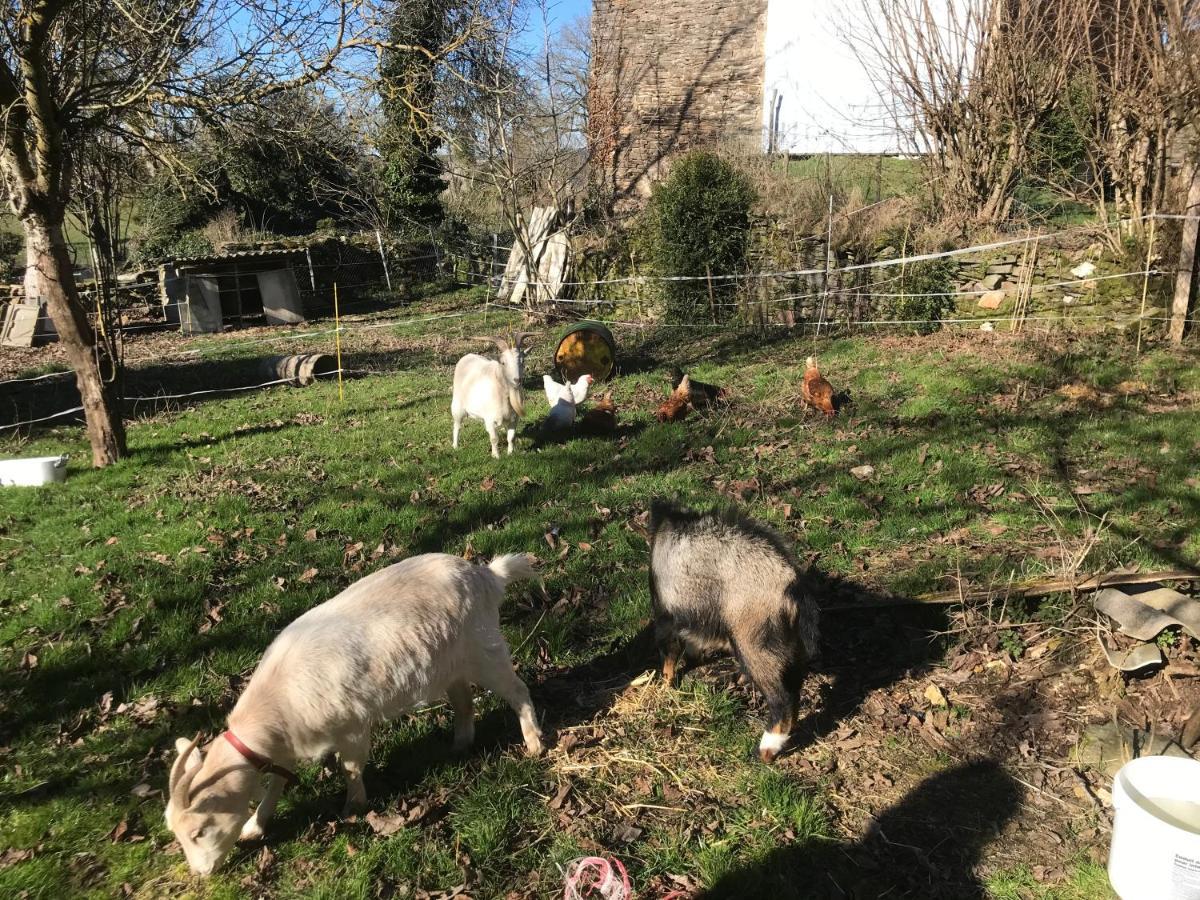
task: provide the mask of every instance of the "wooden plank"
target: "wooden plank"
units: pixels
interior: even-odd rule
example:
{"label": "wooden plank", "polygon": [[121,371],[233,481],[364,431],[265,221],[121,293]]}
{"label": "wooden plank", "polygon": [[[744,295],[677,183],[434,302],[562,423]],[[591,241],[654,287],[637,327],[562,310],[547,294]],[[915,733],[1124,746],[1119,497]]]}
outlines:
{"label": "wooden plank", "polygon": [[908,597],[851,604],[841,604],[821,608],[826,611],[839,611],[924,605],[928,606],[949,605],[977,600],[986,600],[1001,594],[1029,599],[1037,598],[1056,593],[1093,591],[1103,587],[1189,580],[1200,580],[1200,571],[1179,569],[1140,573],[1115,573],[1087,578],[1083,580],[1055,579],[1017,583],[1000,588],[934,592]]}
{"label": "wooden plank", "polygon": [[[1171,343],[1178,346],[1182,343],[1190,304],[1196,259],[1197,239],[1200,234],[1200,219],[1183,219],[1182,238],[1175,285],[1169,333]],[[1183,215],[1200,216],[1200,162],[1193,167],[1191,182]]]}
{"label": "wooden plank", "polygon": [[[509,266],[517,271],[512,275],[513,281],[508,297],[510,303],[517,304],[521,303],[528,288],[531,274],[536,279],[541,256],[544,250],[547,236],[557,216],[557,209],[550,207],[535,207],[528,221],[528,225],[525,231],[525,241],[529,254],[528,265],[525,260],[525,254],[518,241],[514,240],[513,253]],[[533,297],[535,303],[540,299],[538,286],[534,286]]]}
{"label": "wooden plank", "polygon": [[554,302],[558,300],[563,282],[566,278],[570,248],[570,241],[565,229],[561,229],[552,233],[546,238],[544,251],[539,262],[537,277],[540,283],[538,296],[545,301]]}

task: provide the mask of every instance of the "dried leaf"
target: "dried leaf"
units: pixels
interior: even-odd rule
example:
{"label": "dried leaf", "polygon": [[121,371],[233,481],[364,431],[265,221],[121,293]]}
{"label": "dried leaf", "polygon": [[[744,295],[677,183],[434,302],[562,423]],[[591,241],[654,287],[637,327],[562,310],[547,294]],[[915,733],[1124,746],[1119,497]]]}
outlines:
{"label": "dried leaf", "polygon": [[113,546],[119,543],[119,539],[116,535],[106,539],[105,546]]}
{"label": "dried leaf", "polygon": [[620,843],[630,843],[637,840],[643,833],[644,830],[629,823],[625,823],[617,827],[613,835],[614,841]]}
{"label": "dried leaf", "polygon": [[850,468],[850,474],[860,480],[866,480],[875,474],[875,468],[868,464]]}
{"label": "dried leaf", "polygon": [[562,784],[556,793],[549,803],[549,807],[554,810],[561,809],[571,789],[571,784]]}
{"label": "dried leaf", "polygon": [[924,692],[924,696],[930,703],[933,707],[948,707],[948,702],[946,696],[936,684],[930,683],[926,688]]}
{"label": "dried leaf", "polygon": [[319,572],[318,568],[312,567],[308,568],[299,576],[298,581],[305,584],[311,583],[311,582]]}
{"label": "dried leaf", "polygon": [[304,540],[308,542],[313,542],[317,540],[317,530],[315,527],[307,530],[304,536]]}
{"label": "dried leaf", "polygon": [[385,837],[392,835],[401,830],[406,824],[405,817],[398,814],[381,814],[374,811],[369,811],[365,818],[368,824],[376,834]]}
{"label": "dried leaf", "polygon": [[488,476],[480,483],[480,489],[485,492],[489,492],[495,489],[495,480],[492,476]]}
{"label": "dried leaf", "polygon": [[159,792],[150,786],[150,784],[143,782],[134,786],[130,791],[131,795],[140,799],[145,799]]}
{"label": "dried leaf", "polygon": [[30,671],[38,666],[38,656],[30,652],[26,652],[23,656],[20,664],[20,668],[26,671]]}
{"label": "dried leaf", "polygon": [[34,856],[34,849],[15,849],[11,848],[0,853],[0,869],[4,869],[30,859]]}

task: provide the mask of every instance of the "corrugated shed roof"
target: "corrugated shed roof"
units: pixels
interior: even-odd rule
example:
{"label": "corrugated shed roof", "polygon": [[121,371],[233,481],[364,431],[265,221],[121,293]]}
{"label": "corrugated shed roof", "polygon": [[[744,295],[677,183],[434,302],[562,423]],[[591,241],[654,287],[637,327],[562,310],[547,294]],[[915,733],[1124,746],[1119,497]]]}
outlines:
{"label": "corrugated shed roof", "polygon": [[260,259],[286,255],[300,254],[305,251],[305,247],[290,247],[284,248],[257,249],[233,251],[221,254],[181,257],[175,257],[167,262],[177,267],[182,266],[188,266],[214,264],[242,259]]}

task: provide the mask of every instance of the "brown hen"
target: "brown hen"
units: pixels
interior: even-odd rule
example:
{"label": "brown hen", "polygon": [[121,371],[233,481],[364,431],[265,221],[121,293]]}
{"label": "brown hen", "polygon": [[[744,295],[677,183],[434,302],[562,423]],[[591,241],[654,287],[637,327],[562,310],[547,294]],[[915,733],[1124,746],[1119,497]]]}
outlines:
{"label": "brown hen", "polygon": [[802,383],[802,397],[807,404],[824,412],[826,416],[832,418],[835,414],[835,409],[833,401],[833,389],[831,385],[820,373],[815,357],[809,356],[806,362],[806,369]]}
{"label": "brown hen", "polygon": [[705,408],[728,401],[728,392],[726,388],[698,381],[686,374],[676,365],[672,370],[672,383],[677,391],[684,378],[688,378],[688,398],[693,408],[699,409]]}
{"label": "brown hen", "polygon": [[690,376],[684,375],[669,398],[661,404],[656,412],[656,416],[660,422],[672,422],[681,420],[687,415],[690,409],[689,399],[690,395]]}
{"label": "brown hen", "polygon": [[612,392],[608,391],[588,410],[582,416],[579,421],[579,428],[583,433],[593,435],[608,435],[615,432],[617,423],[616,407],[612,400]]}

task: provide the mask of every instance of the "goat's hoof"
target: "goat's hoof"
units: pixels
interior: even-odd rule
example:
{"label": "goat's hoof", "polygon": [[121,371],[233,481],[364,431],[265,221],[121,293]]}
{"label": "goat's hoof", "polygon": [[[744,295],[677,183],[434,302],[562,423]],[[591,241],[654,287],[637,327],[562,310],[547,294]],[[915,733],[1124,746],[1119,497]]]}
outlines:
{"label": "goat's hoof", "polygon": [[251,842],[259,840],[265,835],[263,829],[255,819],[251,818],[244,825],[241,830],[238,840],[244,842]]}
{"label": "goat's hoof", "polygon": [[540,738],[534,738],[531,740],[526,740],[526,745],[527,755],[534,757],[539,757],[545,752],[545,748]]}
{"label": "goat's hoof", "polygon": [[348,818],[363,812],[367,809],[368,804],[367,799],[364,797],[360,799],[349,799],[344,803],[341,814],[342,818]]}
{"label": "goat's hoof", "polygon": [[772,763],[787,746],[791,735],[786,731],[777,731],[773,729],[763,733],[759,746],[759,757],[765,763]]}

